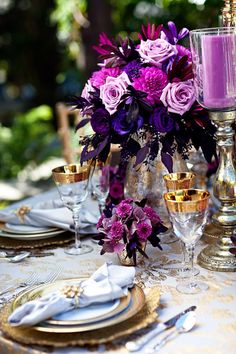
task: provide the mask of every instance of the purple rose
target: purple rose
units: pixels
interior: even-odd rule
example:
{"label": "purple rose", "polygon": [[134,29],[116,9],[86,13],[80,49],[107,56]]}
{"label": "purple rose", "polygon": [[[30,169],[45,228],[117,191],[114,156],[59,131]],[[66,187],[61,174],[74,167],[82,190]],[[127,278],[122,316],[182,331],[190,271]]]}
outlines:
{"label": "purple rose", "polygon": [[164,88],[161,96],[160,99],[163,103],[165,107],[167,107],[168,111],[171,112],[182,115],[189,110],[195,101],[196,100],[195,93],[192,80],[187,80],[189,81],[178,82],[174,82],[170,83]]}
{"label": "purple rose", "polygon": [[109,133],[110,129],[110,125],[111,118],[108,112],[103,108],[99,108],[92,114],[91,119],[91,125],[93,130],[97,133],[105,136],[106,135]]}
{"label": "purple rose", "polygon": [[135,132],[136,131],[142,127],[143,123],[143,118],[139,115],[136,120],[128,121],[127,120],[127,112],[123,109],[116,114],[112,121],[112,126],[115,132],[120,135],[124,135]]}
{"label": "purple rose", "polygon": [[128,76],[124,71],[122,74],[117,77],[107,77],[106,80],[105,84],[100,86],[100,97],[108,112],[111,114],[115,113],[117,107],[120,102],[122,95],[126,92],[127,86],[131,84],[131,83]]}
{"label": "purple rose", "polygon": [[154,65],[158,67],[162,67],[163,62],[164,63],[177,54],[177,50],[175,46],[163,39],[149,40],[145,41],[141,40],[140,46],[136,49],[139,53],[140,57],[143,59],[144,63],[149,63]]}
{"label": "purple rose", "polygon": [[150,124],[151,124],[155,127],[156,131],[162,133],[166,133],[170,131],[174,128],[174,121],[170,116],[168,113],[166,108],[164,107],[159,107],[155,109],[154,110],[150,117]]}

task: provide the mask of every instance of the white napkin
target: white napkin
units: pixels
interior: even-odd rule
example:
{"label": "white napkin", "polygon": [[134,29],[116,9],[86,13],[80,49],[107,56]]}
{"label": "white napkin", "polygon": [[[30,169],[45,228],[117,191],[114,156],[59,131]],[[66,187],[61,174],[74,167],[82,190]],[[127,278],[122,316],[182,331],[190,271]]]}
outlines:
{"label": "white napkin", "polygon": [[[16,215],[16,211],[22,206],[29,206],[31,209],[28,213],[24,215],[24,224],[39,227],[56,227],[67,230],[72,230],[73,221],[72,218],[72,212],[64,206],[62,202],[58,197],[58,192],[55,189],[51,192],[47,192],[40,195],[40,196],[29,198],[0,211],[0,221],[12,224],[22,224],[22,220]],[[90,199],[88,199],[81,210],[80,218],[81,222],[81,229],[88,228],[88,232],[96,232],[96,228],[95,226],[99,217],[99,211],[96,203]]]}
{"label": "white napkin", "polygon": [[[99,303],[106,302],[126,296],[128,291],[128,288],[133,286],[135,271],[135,267],[126,267],[114,265],[106,263],[98,269],[89,279],[82,282],[80,286],[83,290],[82,294],[79,297],[79,303],[78,307],[84,307],[94,303]],[[9,324],[12,326],[32,326],[57,314],[71,310],[76,307],[76,301],[72,298],[67,298],[59,291],[50,294],[39,299],[28,302],[19,307],[12,313],[8,319]]]}

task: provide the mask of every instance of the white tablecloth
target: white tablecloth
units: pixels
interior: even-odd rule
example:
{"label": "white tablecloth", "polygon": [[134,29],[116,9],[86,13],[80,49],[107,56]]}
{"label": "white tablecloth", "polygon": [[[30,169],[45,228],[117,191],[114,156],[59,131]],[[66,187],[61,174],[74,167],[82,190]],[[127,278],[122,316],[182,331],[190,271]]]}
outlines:
{"label": "white tablecloth", "polygon": [[[177,263],[181,256],[178,242],[163,246],[163,251],[148,246],[147,252],[150,260],[145,261],[143,268],[137,268],[137,281],[146,288],[158,285],[161,290],[161,303],[158,312],[160,321],[164,321],[191,305],[197,305],[197,326],[189,333],[180,335],[161,349],[163,354],[185,354],[189,353],[198,354],[212,353],[217,354],[235,354],[236,314],[236,273],[228,273],[212,272],[199,267],[201,273],[199,278],[208,284],[209,288],[206,292],[196,295],[185,295],[178,293],[175,288],[177,280],[177,272],[174,268],[179,265]],[[18,264],[9,263],[7,259],[0,259],[0,291],[9,285],[13,285],[25,279],[33,272],[45,274],[55,269],[56,265],[64,267],[59,279],[88,276],[106,261],[111,261],[115,264],[119,264],[115,254],[99,255],[100,247],[89,239],[85,237],[84,242],[93,246],[94,251],[78,257],[65,254],[62,248],[53,249],[54,255],[42,258],[29,258]],[[1,336],[0,341],[0,353],[47,353],[51,351],[38,351],[31,348],[12,343]],[[99,346],[96,352],[115,353],[119,354],[127,352],[123,345],[126,339],[121,340],[115,350],[107,346]],[[54,350],[54,353],[60,354],[81,353],[88,352],[86,348]],[[201,243],[197,248],[197,253],[205,244]]]}

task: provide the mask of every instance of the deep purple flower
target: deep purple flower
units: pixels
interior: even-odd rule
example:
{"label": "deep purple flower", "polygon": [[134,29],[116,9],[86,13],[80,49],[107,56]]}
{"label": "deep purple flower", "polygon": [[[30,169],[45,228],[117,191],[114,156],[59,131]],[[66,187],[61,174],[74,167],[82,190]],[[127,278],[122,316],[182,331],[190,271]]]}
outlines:
{"label": "deep purple flower", "polygon": [[123,184],[117,181],[117,182],[112,183],[112,186],[111,184],[109,192],[112,198],[117,199],[122,198],[124,193],[124,189]]}
{"label": "deep purple flower", "polygon": [[175,23],[171,21],[169,21],[168,24],[168,29],[164,28],[162,30],[161,34],[161,38],[167,41],[173,45],[177,44],[178,41],[184,38],[189,34],[189,30],[186,28],[182,28],[178,34],[177,29]]}
{"label": "deep purple flower", "polygon": [[109,134],[111,122],[111,118],[109,114],[106,109],[102,108],[98,108],[92,115],[91,120],[91,125],[93,130],[97,133],[105,136],[105,135]]}
{"label": "deep purple flower", "polygon": [[170,131],[174,128],[174,121],[170,116],[168,113],[166,108],[164,107],[158,107],[157,109],[156,107],[150,117],[150,124],[151,124],[155,127],[156,131],[162,133],[166,133]]}
{"label": "deep purple flower", "polygon": [[167,85],[168,81],[167,76],[162,70],[155,67],[145,67],[147,68],[142,68],[140,72],[140,77],[134,80],[133,85],[135,89],[147,93],[147,95],[146,99],[151,105],[155,105],[155,104],[160,102],[160,98],[163,90],[166,85]]}
{"label": "deep purple flower", "polygon": [[127,74],[132,81],[134,78],[138,78],[140,75],[141,64],[135,60],[127,64],[124,68],[124,70]]}
{"label": "deep purple flower", "polygon": [[136,120],[128,121],[127,120],[127,113],[124,108],[123,110],[118,111],[116,115],[114,117],[112,121],[112,126],[115,132],[122,136],[123,135],[129,134],[134,132],[140,129],[143,125],[143,119],[139,114]]}
{"label": "deep purple flower", "polygon": [[146,241],[149,236],[150,236],[152,232],[152,228],[151,223],[149,219],[147,219],[147,220],[139,222],[137,225],[137,233],[141,241]]}
{"label": "deep purple flower", "polygon": [[102,67],[102,69],[93,73],[91,78],[90,81],[92,85],[93,86],[99,89],[101,85],[104,85],[106,81],[106,78],[110,76],[111,77],[116,77],[120,75],[121,73],[120,67],[119,69],[118,67],[112,68],[108,68]]}

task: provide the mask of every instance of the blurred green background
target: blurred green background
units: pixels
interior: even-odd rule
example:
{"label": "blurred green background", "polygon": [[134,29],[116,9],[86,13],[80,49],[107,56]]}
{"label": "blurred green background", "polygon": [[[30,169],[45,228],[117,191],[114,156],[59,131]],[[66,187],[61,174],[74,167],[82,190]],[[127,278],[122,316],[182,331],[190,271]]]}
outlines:
{"label": "blurred green background", "polygon": [[149,1],[127,0],[0,0],[0,158],[0,180],[10,180],[18,177],[20,172],[29,165],[37,166],[52,156],[61,157],[61,148],[56,134],[57,124],[55,112],[55,104],[60,101],[65,101],[71,94],[79,94],[86,79],[96,67],[97,57],[91,46],[97,43],[99,33],[103,31],[112,36],[119,34],[123,36],[129,35],[136,39],[141,24],[149,22],[166,24],[170,20],[175,21],[178,28],[187,27],[191,29],[196,28],[217,26],[223,2],[218,0],[159,0]]}

